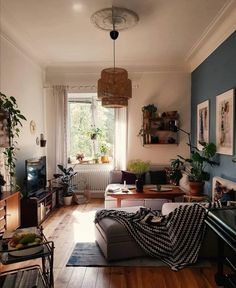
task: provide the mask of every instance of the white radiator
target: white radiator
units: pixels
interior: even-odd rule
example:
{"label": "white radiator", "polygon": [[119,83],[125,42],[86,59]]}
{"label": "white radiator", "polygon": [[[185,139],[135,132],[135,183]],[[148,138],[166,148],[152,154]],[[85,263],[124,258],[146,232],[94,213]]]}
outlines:
{"label": "white radiator", "polygon": [[87,170],[83,169],[80,169],[76,167],[75,171],[79,172],[76,175],[73,180],[73,184],[76,186],[78,191],[85,191],[85,190],[90,192],[90,196],[96,198],[104,197],[104,193],[106,188],[109,183],[109,179],[110,169],[101,170],[97,169],[91,169],[92,167],[91,168]]}

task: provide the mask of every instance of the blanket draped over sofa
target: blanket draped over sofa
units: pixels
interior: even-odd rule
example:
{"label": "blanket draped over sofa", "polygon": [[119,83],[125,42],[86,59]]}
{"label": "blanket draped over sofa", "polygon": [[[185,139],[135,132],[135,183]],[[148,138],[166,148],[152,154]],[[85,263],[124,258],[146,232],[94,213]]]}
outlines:
{"label": "blanket draped over sofa", "polygon": [[119,210],[108,210],[104,209],[97,211],[95,218],[95,224],[105,217],[110,217],[125,226],[128,231],[135,240],[146,253],[151,256],[160,258],[164,262],[173,270],[179,270],[185,266],[196,262],[205,231],[205,226],[204,219],[206,215],[206,209],[197,204],[186,206],[181,206],[177,208],[172,212],[164,216],[160,216],[159,213],[146,208],[141,208],[137,213],[130,213]]}

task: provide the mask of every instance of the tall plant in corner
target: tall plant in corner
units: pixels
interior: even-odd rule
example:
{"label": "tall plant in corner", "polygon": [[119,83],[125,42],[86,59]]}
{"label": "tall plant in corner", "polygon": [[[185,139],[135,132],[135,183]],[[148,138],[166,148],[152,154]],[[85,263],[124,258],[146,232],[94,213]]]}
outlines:
{"label": "tall plant in corner", "polygon": [[20,111],[16,102],[16,99],[12,96],[8,97],[2,93],[0,91],[0,109],[7,114],[7,127],[9,135],[9,147],[6,147],[4,153],[6,157],[6,160],[5,165],[8,169],[10,177],[10,183],[12,186],[12,180],[15,176],[15,168],[16,154],[17,144],[18,146],[17,138],[19,138],[20,128],[21,126],[22,128],[22,120],[26,120],[25,116],[22,115]]}

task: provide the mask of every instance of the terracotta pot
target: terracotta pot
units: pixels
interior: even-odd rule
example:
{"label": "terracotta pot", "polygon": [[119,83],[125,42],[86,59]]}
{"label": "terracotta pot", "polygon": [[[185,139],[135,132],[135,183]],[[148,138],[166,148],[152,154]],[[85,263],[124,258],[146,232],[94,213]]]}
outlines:
{"label": "terracotta pot", "polygon": [[190,190],[190,194],[194,196],[202,195],[203,193],[204,184],[206,183],[202,182],[191,182],[190,180],[189,184]]}

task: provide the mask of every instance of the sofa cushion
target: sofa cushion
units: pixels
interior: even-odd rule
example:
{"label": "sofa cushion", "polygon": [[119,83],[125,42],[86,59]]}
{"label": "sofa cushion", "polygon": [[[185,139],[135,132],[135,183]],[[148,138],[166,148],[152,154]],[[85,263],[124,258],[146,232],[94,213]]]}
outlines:
{"label": "sofa cushion", "polygon": [[161,170],[157,171],[149,171],[150,174],[150,178],[151,184],[156,185],[167,184],[167,178],[166,171],[164,170]]}
{"label": "sofa cushion", "polygon": [[[135,184],[135,182],[137,178],[135,174],[129,171],[123,171],[122,169],[121,173],[122,172],[121,184],[125,183],[123,182],[126,181],[126,184]],[[145,174],[144,172],[141,176],[141,178],[145,184]]]}

